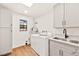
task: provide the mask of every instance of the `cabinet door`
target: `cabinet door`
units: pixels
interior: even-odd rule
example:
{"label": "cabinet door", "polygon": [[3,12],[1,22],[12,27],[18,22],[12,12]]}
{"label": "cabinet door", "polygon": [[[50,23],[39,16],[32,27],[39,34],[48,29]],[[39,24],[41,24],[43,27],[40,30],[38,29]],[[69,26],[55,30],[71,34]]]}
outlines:
{"label": "cabinet door", "polygon": [[70,53],[72,53],[72,51],[67,49],[65,50],[64,48],[63,52],[63,56],[74,56]]}
{"label": "cabinet door", "polygon": [[72,56],[79,55],[79,48],[75,46],[70,45],[62,44],[63,56]]}
{"label": "cabinet door", "polygon": [[53,43],[55,43],[55,42],[50,40],[50,53],[49,51],[51,57],[52,56],[59,56],[60,52],[59,49],[60,51],[60,47]]}
{"label": "cabinet door", "polygon": [[66,26],[69,27],[79,27],[79,3],[66,3],[65,6],[65,14]]}
{"label": "cabinet door", "polygon": [[63,18],[64,14],[63,16],[64,12],[64,4],[58,4],[54,6],[54,27],[62,27],[62,22]]}
{"label": "cabinet door", "polygon": [[[77,55],[77,51],[76,50],[74,51],[67,49],[63,49],[63,56],[73,56]],[[71,46],[71,48],[72,48],[72,47]]]}

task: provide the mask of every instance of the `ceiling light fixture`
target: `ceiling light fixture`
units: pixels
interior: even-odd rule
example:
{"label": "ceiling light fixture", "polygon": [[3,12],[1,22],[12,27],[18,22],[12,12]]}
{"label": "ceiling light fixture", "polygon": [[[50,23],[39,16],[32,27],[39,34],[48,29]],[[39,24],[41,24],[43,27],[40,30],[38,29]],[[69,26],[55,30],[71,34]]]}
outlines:
{"label": "ceiling light fixture", "polygon": [[28,7],[31,7],[32,5],[32,3],[22,3]]}
{"label": "ceiling light fixture", "polygon": [[27,13],[27,10],[25,10],[24,13]]}

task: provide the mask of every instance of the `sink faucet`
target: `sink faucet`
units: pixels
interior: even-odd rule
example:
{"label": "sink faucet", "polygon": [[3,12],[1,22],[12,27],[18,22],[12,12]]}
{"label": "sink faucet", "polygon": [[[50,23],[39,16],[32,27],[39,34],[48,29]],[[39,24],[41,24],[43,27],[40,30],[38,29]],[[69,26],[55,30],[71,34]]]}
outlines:
{"label": "sink faucet", "polygon": [[67,31],[64,27],[63,32],[64,36],[65,34],[65,39],[69,37],[67,34]]}

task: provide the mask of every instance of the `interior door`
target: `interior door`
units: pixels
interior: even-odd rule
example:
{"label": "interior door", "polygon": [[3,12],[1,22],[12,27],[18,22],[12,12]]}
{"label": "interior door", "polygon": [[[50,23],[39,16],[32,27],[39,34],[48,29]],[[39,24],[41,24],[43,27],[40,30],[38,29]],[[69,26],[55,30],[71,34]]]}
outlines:
{"label": "interior door", "polygon": [[12,19],[12,15],[11,12],[7,9],[3,7],[0,7],[0,55],[3,54],[7,53],[8,52],[12,49],[12,34],[11,30],[12,32],[11,27],[12,29],[11,25],[12,21],[11,23]]}

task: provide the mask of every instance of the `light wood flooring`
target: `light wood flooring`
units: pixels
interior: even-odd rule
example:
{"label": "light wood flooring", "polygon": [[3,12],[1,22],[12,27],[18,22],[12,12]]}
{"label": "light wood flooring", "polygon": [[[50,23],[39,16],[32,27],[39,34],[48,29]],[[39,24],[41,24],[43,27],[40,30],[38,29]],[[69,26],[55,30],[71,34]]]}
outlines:
{"label": "light wood flooring", "polygon": [[38,56],[36,52],[32,49],[30,45],[27,46],[26,45],[16,48],[13,49],[11,55],[9,56]]}

